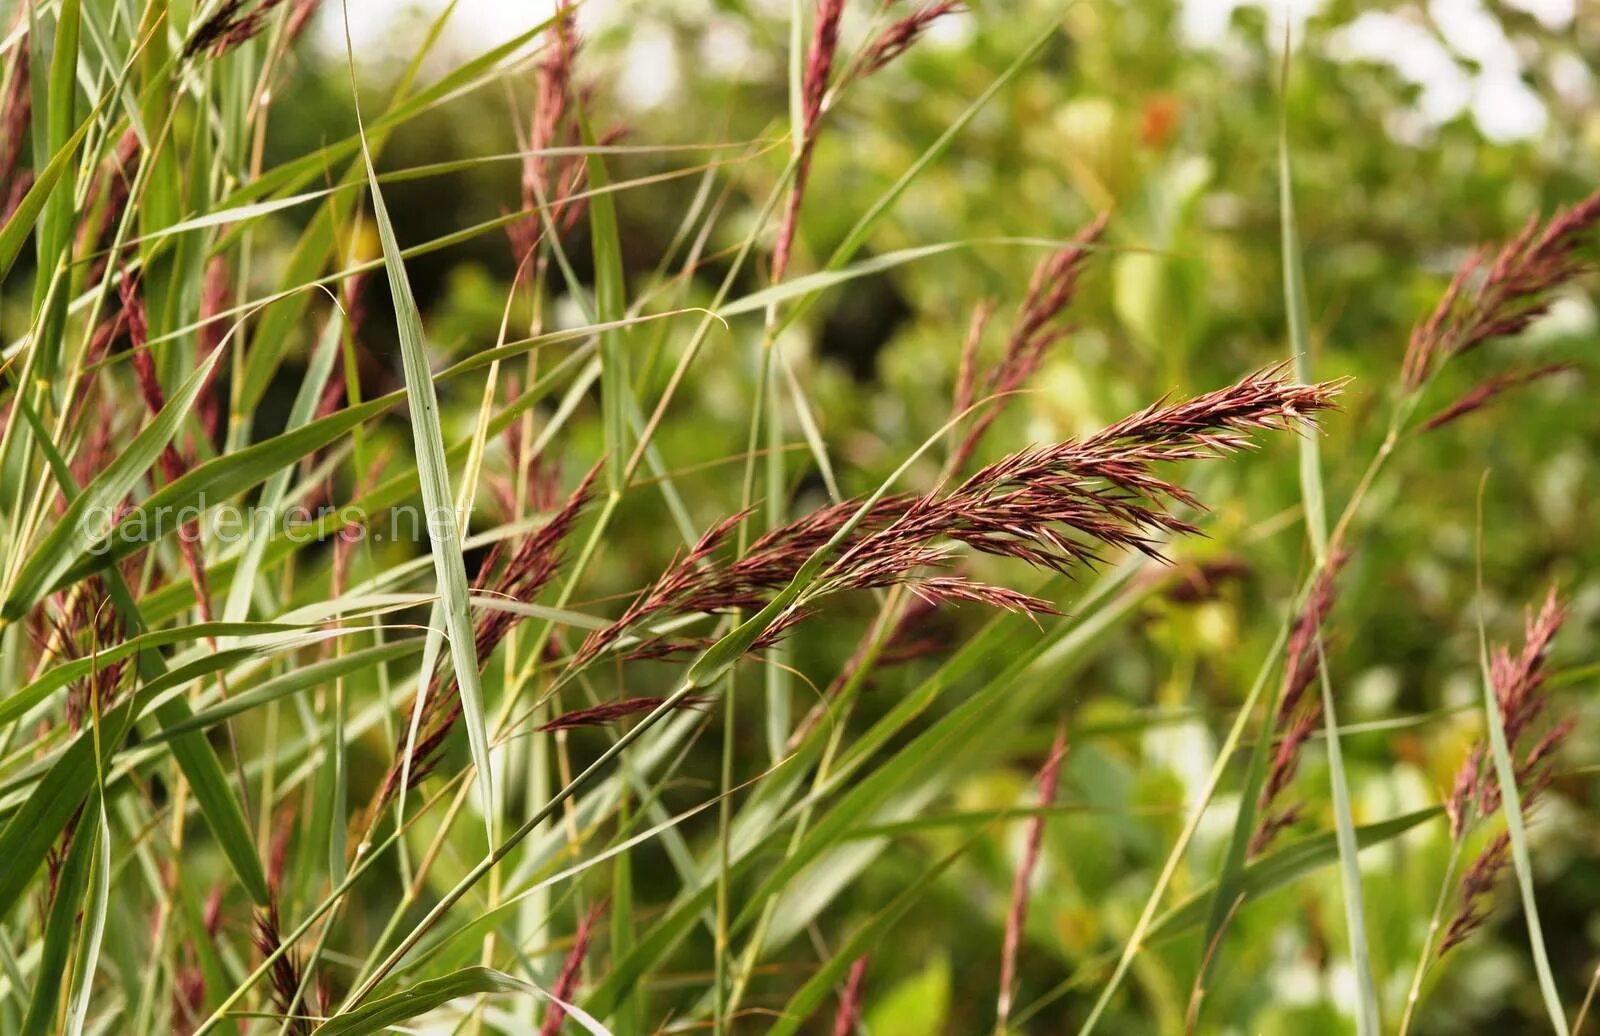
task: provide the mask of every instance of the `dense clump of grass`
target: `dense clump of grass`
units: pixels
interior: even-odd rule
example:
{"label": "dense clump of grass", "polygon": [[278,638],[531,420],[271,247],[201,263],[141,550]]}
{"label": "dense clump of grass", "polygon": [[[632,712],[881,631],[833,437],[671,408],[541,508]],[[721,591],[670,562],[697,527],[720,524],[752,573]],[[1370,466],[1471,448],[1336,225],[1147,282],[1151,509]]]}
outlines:
{"label": "dense clump of grass", "polygon": [[[938,25],[979,16],[946,2],[851,13],[841,0],[796,5],[788,37],[788,109],[762,140],[665,147],[613,124],[574,8],[424,84],[425,47],[380,101],[347,54],[354,121],[307,154],[273,158],[274,94],[291,88],[316,0],[168,4],[59,0],[24,4],[0,44],[0,257],[6,323],[0,473],[0,1032],[753,1031],[866,1031],[897,933],[959,902],[985,915],[984,1000],[961,1017],[996,1033],[1142,1023],[1151,989],[1126,988],[1141,957],[1183,978],[1188,1026],[1224,1025],[1212,1003],[1253,904],[1277,888],[1341,874],[1346,926],[1330,943],[1356,972],[1352,1022],[1364,1032],[1426,1016],[1428,984],[1482,926],[1515,870],[1547,1013],[1563,1029],[1566,1015],[1538,922],[1526,826],[1578,718],[1549,695],[1549,647],[1566,616],[1553,591],[1519,649],[1484,650],[1484,729],[1442,805],[1384,816],[1353,805],[1340,745],[1342,588],[1383,523],[1368,503],[1407,446],[1570,364],[1496,369],[1451,403],[1430,398],[1442,369],[1491,341],[1520,334],[1588,267],[1600,194],[1468,259],[1377,386],[1313,373],[1287,147],[1280,170],[1289,348],[1200,391],[1173,391],[1095,429],[1029,443],[1012,413],[1073,338],[1080,285],[1124,245],[1116,213],[1076,212],[1078,230],[985,242],[1038,255],[1031,272],[945,330],[932,433],[875,464],[838,422],[795,340],[818,299],[938,253],[971,258],[972,241],[887,249],[880,235],[902,198],[1061,32],[1043,25],[879,196],[818,196],[816,166],[856,95],[881,85]],[[1221,745],[1139,883],[1133,910],[1103,912],[1075,972],[1038,950],[1052,828],[1086,805],[1072,790],[1082,676],[1156,602],[1192,608],[1252,571],[1252,560],[1191,553],[1238,483],[1214,474],[1247,463],[1294,468],[1285,444],[1298,440],[1304,566],[1263,656],[1253,688],[1229,705]],[[461,167],[516,164],[502,215],[429,241],[401,241],[396,189],[445,169],[388,167],[385,147],[461,97],[497,89],[510,97],[515,154],[460,156]],[[1412,972],[1370,952],[1360,854],[1426,826],[1447,840],[1450,860]],[[505,251],[497,334],[438,341],[412,280],[424,256],[486,238]],[[1359,478],[1324,492],[1324,425],[1352,396],[1389,423]],[[671,241],[634,243],[619,208],[678,178],[700,184]],[[1007,809],[969,809],[958,783],[1024,761],[1037,781]],[[963,870],[1015,830],[1022,841],[994,903],[964,893]],[[1191,850],[1222,794],[1238,800],[1214,855]],[[694,384],[731,376],[738,414],[714,417]],[[1412,979],[1403,999],[1373,977],[1378,966]],[[1320,734],[1330,765],[1304,765]],[[375,345],[392,317],[394,356]]]}

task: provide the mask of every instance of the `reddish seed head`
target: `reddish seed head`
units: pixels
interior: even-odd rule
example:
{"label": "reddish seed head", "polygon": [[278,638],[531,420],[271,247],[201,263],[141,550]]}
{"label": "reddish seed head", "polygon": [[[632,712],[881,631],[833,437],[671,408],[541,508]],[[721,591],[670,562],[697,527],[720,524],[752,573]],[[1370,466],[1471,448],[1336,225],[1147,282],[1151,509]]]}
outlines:
{"label": "reddish seed head", "polygon": [[1224,557],[1188,565],[1174,573],[1165,592],[1166,599],[1176,604],[1193,605],[1218,599],[1225,584],[1250,579],[1252,568],[1240,558]]}
{"label": "reddish seed head", "polygon": [[[1031,897],[1031,884],[1041,851],[1046,816],[1042,813],[1029,821],[1024,853],[1013,876],[1012,894],[1003,938],[997,1010],[997,1029],[1003,1029],[1011,1008],[1016,978],[1017,963]],[[1058,725],[1051,749],[1038,775],[1039,805],[1045,809],[1053,806],[1056,798],[1059,768],[1067,750],[1066,729],[1064,723]]]}
{"label": "reddish seed head", "polygon": [[196,29],[184,51],[185,59],[206,51],[214,60],[249,41],[265,26],[266,18],[284,0],[260,0],[252,10],[244,11],[248,0],[228,0],[213,16]]}
{"label": "reddish seed head", "polygon": [[573,1001],[583,962],[585,958],[593,927],[605,910],[605,903],[600,903],[590,908],[579,920],[572,947],[564,961],[563,966],[551,990],[553,1001],[549,1006],[540,1028],[540,1036],[558,1036],[566,1011],[560,1004]]}
{"label": "reddish seed head", "polygon": [[[1096,241],[1102,236],[1108,218],[1102,213],[1080,230],[1072,244],[1042,259],[1033,272],[1025,299],[1019,307],[1002,359],[989,372],[982,387],[983,397],[1001,397],[974,417],[950,462],[950,471],[958,472],[964,467],[1007,402],[1007,396],[1021,388],[1036,371],[1049,349],[1064,335],[1051,324],[1067,307],[1075,294],[1080,274]],[[975,400],[973,356],[982,327],[975,314],[974,325],[963,348],[961,371],[958,375],[957,410],[958,414]]]}
{"label": "reddish seed head", "polygon": [[1336,579],[1347,560],[1345,552],[1335,549],[1323,566],[1292,629],[1286,647],[1284,682],[1273,729],[1280,739],[1257,804],[1260,820],[1249,849],[1253,855],[1265,851],[1272,839],[1298,815],[1298,806],[1274,816],[1273,805],[1292,782],[1296,773],[1300,751],[1324,718],[1321,696],[1308,692],[1321,667],[1323,627],[1336,599]]}
{"label": "reddish seed head", "polygon": [[[202,360],[220,346],[226,333],[225,321],[218,315],[227,310],[231,287],[227,263],[223,256],[217,255],[208,264],[202,287],[199,315],[200,328],[197,332],[197,361]],[[224,406],[219,390],[219,376],[223,369],[221,363],[214,365],[201,388],[195,407],[207,441],[215,448],[221,445],[221,429]]]}
{"label": "reddish seed head", "polygon": [[802,121],[796,132],[800,142],[796,166],[785,211],[773,250],[771,279],[775,283],[782,280],[788,267],[800,211],[808,179],[815,139],[838,45],[838,30],[843,11],[843,0],[819,0],[802,80]]}
{"label": "reddish seed head", "polygon": [[1423,431],[1430,431],[1450,423],[1487,405],[1504,393],[1528,384],[1575,369],[1575,365],[1570,363],[1554,363],[1524,370],[1503,373],[1487,378],[1450,405],[1429,418],[1422,426]]}
{"label": "reddish seed head", "polygon": [[19,165],[23,146],[30,125],[32,93],[29,87],[29,41],[25,35],[19,38],[13,50],[14,56],[10,82],[4,97],[0,99],[0,187],[8,188],[18,183],[12,179]]}
{"label": "reddish seed head", "polygon": [[[1194,526],[1174,513],[1173,504],[1198,505],[1189,492],[1155,473],[1155,465],[1168,461],[1216,457],[1249,446],[1248,431],[1304,424],[1332,405],[1339,383],[1305,386],[1286,383],[1280,367],[1256,373],[1233,386],[1177,404],[1152,406],[1089,438],[1025,450],[985,467],[950,492],[882,497],[856,522],[799,606],[836,592],[902,585],[936,602],[965,600],[1030,612],[1050,611],[1048,602],[951,576],[928,576],[924,570],[948,567],[952,541],[977,552],[1020,560],[1034,567],[1066,573],[1080,564],[1097,564],[1105,550],[1132,549],[1159,558],[1158,536],[1196,531]],[[574,667],[584,666],[630,631],[665,616],[759,608],[792,581],[803,564],[853,520],[862,503],[847,501],[814,511],[764,535],[731,563],[714,561],[743,516],[737,513],[712,528],[688,555],[675,563],[610,626],[589,636],[574,658]]]}
{"label": "reddish seed head", "polygon": [[1600,217],[1600,189],[1569,209],[1558,210],[1541,231],[1536,217],[1530,220],[1519,235],[1501,249],[1485,273],[1480,274],[1490,254],[1486,248],[1474,251],[1459,269],[1433,312],[1415,328],[1409,341],[1401,375],[1406,391],[1418,390],[1439,363],[1492,339],[1518,334],[1550,307],[1552,292],[1589,266],[1581,253]]}
{"label": "reddish seed head", "polygon": [[[309,1022],[305,1017],[294,1017],[302,983],[300,969],[292,950],[287,950],[275,959],[269,969],[270,994],[274,1008],[285,1018],[286,1031],[294,1036],[308,1036],[311,1030]],[[270,957],[282,947],[279,926],[277,906],[275,902],[256,912],[252,934],[256,950],[265,958]]]}
{"label": "reddish seed head", "polygon": [[[1513,761],[1522,814],[1527,816],[1551,780],[1551,759],[1573,728],[1572,717],[1564,718],[1535,740],[1530,737],[1532,729],[1548,706],[1546,655],[1566,616],[1552,586],[1537,614],[1530,612],[1525,622],[1524,645],[1515,655],[1507,647],[1497,647],[1491,658],[1490,680]],[[1442,955],[1477,931],[1488,916],[1489,900],[1508,866],[1509,835],[1503,830],[1491,841],[1462,878],[1458,908],[1437,951]],[[1502,795],[1496,770],[1481,743],[1471,752],[1457,776],[1447,805],[1452,839],[1463,839],[1476,818],[1488,818],[1501,807]]]}
{"label": "reddish seed head", "polygon": [[[588,158],[578,153],[555,159],[543,152],[559,146],[576,147],[581,141],[577,119],[568,117],[580,92],[574,86],[574,63],[581,41],[569,0],[558,3],[553,39],[548,43],[548,54],[536,68],[534,101],[527,132],[528,155],[524,157],[521,181],[522,210],[534,214],[543,205],[549,214],[548,225],[565,234],[578,224],[586,207],[577,197],[587,178]],[[508,224],[506,230],[522,277],[532,268],[534,253],[546,230],[546,223],[535,214]],[[614,127],[603,134],[598,143],[610,144],[623,134],[622,128]]]}
{"label": "reddish seed head", "polygon": [[[654,710],[666,702],[667,698],[646,696],[619,700],[586,709],[567,712],[536,728],[540,732],[549,732],[591,726],[608,725],[629,717],[643,714]],[[697,708],[709,703],[709,698],[690,695],[675,703],[674,708],[681,709]]]}
{"label": "reddish seed head", "polygon": [[[592,485],[600,466],[593,466],[559,511],[538,530],[524,538],[496,575],[503,546],[497,545],[480,570],[476,588],[482,593],[514,600],[532,601],[554,575],[561,561],[561,547],[588,502]],[[421,732],[410,758],[408,786],[414,786],[426,777],[436,761],[436,755],[461,713],[461,701],[453,686],[447,687],[436,674],[428,688],[421,725]],[[485,666],[491,655],[522,616],[500,609],[484,609],[474,626],[476,656]],[[376,799],[379,808],[395,794],[407,769],[405,758],[395,758]]]}
{"label": "reddish seed head", "polygon": [[1488,899],[1498,885],[1509,864],[1509,834],[1501,831],[1488,845],[1475,860],[1462,879],[1460,907],[1447,928],[1437,952],[1440,957],[1464,941],[1483,925],[1488,916]]}
{"label": "reddish seed head", "polygon": [[320,0],[295,0],[284,31],[285,46],[292,46],[302,33],[320,5]]}
{"label": "reddish seed head", "polygon": [[858,76],[870,76],[900,56],[918,40],[934,22],[947,15],[966,11],[963,5],[952,0],[927,4],[888,26],[867,48],[860,62]]}
{"label": "reddish seed head", "polygon": [[851,1036],[856,1030],[861,1013],[864,979],[869,960],[869,956],[863,955],[852,963],[845,985],[840,995],[840,999],[833,1026],[833,1036]]}

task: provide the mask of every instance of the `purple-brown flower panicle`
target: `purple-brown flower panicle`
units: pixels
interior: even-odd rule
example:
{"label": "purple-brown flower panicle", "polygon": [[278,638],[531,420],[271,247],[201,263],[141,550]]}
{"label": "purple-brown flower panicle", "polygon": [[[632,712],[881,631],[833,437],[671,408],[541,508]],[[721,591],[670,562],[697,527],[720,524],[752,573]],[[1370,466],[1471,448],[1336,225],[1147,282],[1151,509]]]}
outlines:
{"label": "purple-brown flower panicle", "polygon": [[1561,362],[1501,373],[1488,377],[1451,404],[1438,412],[1423,423],[1422,430],[1431,431],[1446,425],[1488,405],[1506,392],[1576,369],[1574,364]]}
{"label": "purple-brown flower panicle", "polygon": [[[1499,646],[1491,656],[1489,676],[1513,766],[1522,814],[1527,815],[1551,779],[1551,758],[1569,734],[1574,723],[1569,716],[1547,727],[1542,735],[1533,735],[1548,707],[1546,658],[1550,644],[1564,622],[1565,612],[1552,587],[1538,613],[1530,613],[1525,622],[1524,645],[1518,654]],[[1489,899],[1508,866],[1509,835],[1501,830],[1475,860],[1462,879],[1459,906],[1437,950],[1441,956],[1475,932],[1488,917]],[[1452,839],[1463,839],[1476,820],[1490,818],[1502,805],[1502,791],[1495,768],[1481,743],[1469,755],[1458,775],[1446,806]]]}
{"label": "purple-brown flower panicle", "polygon": [[1348,557],[1342,551],[1331,554],[1316,578],[1306,602],[1291,631],[1285,650],[1284,681],[1273,728],[1279,741],[1257,803],[1259,821],[1249,847],[1252,856],[1265,850],[1278,833],[1298,818],[1301,808],[1295,804],[1274,813],[1274,804],[1291,783],[1298,769],[1299,752],[1323,719],[1322,696],[1308,692],[1321,670],[1323,650],[1323,627],[1336,599],[1336,580]]}
{"label": "purple-brown flower panicle", "polygon": [[[541,528],[524,538],[502,567],[499,545],[483,562],[475,589],[477,595],[526,602],[532,601],[556,573],[561,561],[561,547],[588,501],[598,466],[591,470],[562,506]],[[394,759],[373,807],[379,810],[398,790],[402,776],[409,770],[409,786],[416,786],[430,771],[439,750],[462,712],[461,700],[453,685],[444,688],[442,674],[435,674],[428,688],[420,722],[420,733],[409,759],[399,756]],[[482,610],[474,626],[475,656],[483,666],[522,616],[516,612],[489,607]]]}
{"label": "purple-brown flower panicle", "polygon": [[599,903],[592,907],[580,918],[574,935],[573,944],[565,959],[561,970],[550,992],[552,1002],[547,1009],[539,1030],[540,1036],[559,1036],[566,1013],[565,1005],[573,1000],[584,961],[586,957],[592,931],[606,908],[606,903]]}
{"label": "purple-brown flower panicle", "polygon": [[966,8],[955,0],[939,0],[939,2],[928,3],[890,24],[867,46],[858,62],[856,76],[863,77],[871,75],[896,59],[908,49],[938,20],[948,15],[965,12]]}
{"label": "purple-brown flower panicle", "polygon": [[1033,596],[951,575],[928,575],[927,570],[947,567],[957,546],[1061,573],[1100,561],[1107,549],[1134,549],[1158,558],[1160,537],[1197,531],[1175,508],[1200,506],[1197,499],[1155,469],[1164,462],[1215,458],[1250,446],[1250,431],[1309,425],[1318,412],[1331,408],[1342,383],[1290,384],[1281,365],[1252,374],[1236,384],[1175,404],[1157,403],[1088,438],[1027,449],[983,468],[950,491],[883,496],[862,513],[859,500],[830,505],[766,533],[737,559],[719,563],[716,558],[743,516],[737,513],[712,528],[611,625],[588,636],[573,662],[584,665],[631,633],[644,639],[643,654],[662,654],[662,641],[647,628],[661,620],[690,614],[759,608],[786,587],[816,551],[833,542],[837,554],[802,594],[796,608],[769,630],[763,644],[779,635],[821,597],[844,591],[901,585],[932,602],[971,601],[1015,611],[1049,613],[1053,606]]}
{"label": "purple-brown flower panicle", "polygon": [[1520,234],[1502,248],[1485,271],[1490,251],[1486,247],[1474,251],[1458,270],[1432,314],[1412,331],[1401,375],[1407,392],[1417,390],[1440,363],[1493,339],[1518,334],[1550,307],[1552,292],[1588,267],[1581,253],[1600,217],[1600,190],[1569,209],[1558,211],[1541,230],[1537,217],[1531,219]]}
{"label": "purple-brown flower panicle", "polygon": [[819,0],[802,80],[801,124],[796,130],[799,146],[789,197],[773,251],[771,279],[775,283],[782,280],[787,269],[809,173],[816,134],[839,42],[839,28],[844,6],[843,0]]}
{"label": "purple-brown flower panicle", "polygon": [[[1020,389],[1037,370],[1049,349],[1065,335],[1065,331],[1053,323],[1073,299],[1082,269],[1105,228],[1107,217],[1101,214],[1080,230],[1073,243],[1047,256],[1035,268],[1025,297],[1018,310],[1002,357],[988,373],[981,388],[982,398],[1003,397]],[[988,305],[979,305],[962,351],[954,405],[958,415],[978,400],[975,352],[990,311]],[[977,414],[952,456],[951,470],[958,473],[971,457],[1004,405],[1004,397]]]}

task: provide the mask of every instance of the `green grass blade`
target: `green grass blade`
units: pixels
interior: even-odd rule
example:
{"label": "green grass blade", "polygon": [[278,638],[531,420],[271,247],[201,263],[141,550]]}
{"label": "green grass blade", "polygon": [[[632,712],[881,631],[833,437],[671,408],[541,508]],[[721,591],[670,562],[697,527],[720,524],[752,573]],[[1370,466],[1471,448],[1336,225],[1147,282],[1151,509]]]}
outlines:
{"label": "green grass blade", "polygon": [[[270,478],[251,512],[252,520],[246,545],[224,605],[224,618],[239,622],[247,618],[257,574],[266,546],[293,473],[289,462]],[[331,314],[292,404],[284,433],[294,432],[312,421],[339,352],[342,321]]]}
{"label": "green grass blade", "polygon": [[[1280,138],[1279,170],[1281,242],[1286,313],[1291,355],[1296,381],[1309,385],[1314,380],[1309,325],[1309,317],[1301,250],[1294,207],[1292,175],[1286,135]],[[1314,554],[1320,563],[1326,556],[1328,548],[1327,518],[1320,458],[1320,441],[1316,432],[1309,431],[1299,437],[1300,477],[1307,527]]]}
{"label": "green grass blade", "polygon": [[95,120],[92,114],[52,157],[24,195],[10,219],[0,231],[0,282],[4,281],[39,217],[66,173],[73,167],[76,151]]}
{"label": "green grass blade", "polygon": [[[61,359],[65,341],[61,331],[66,312],[65,280],[60,274],[60,264],[67,251],[73,229],[76,167],[68,165],[58,189],[50,194],[35,241],[38,275],[34,284],[34,302],[40,328],[33,362],[33,376],[50,385],[59,403]],[[82,18],[81,0],[65,0],[57,8],[45,114],[47,155],[66,149],[72,137],[77,97],[77,71]]]}
{"label": "green grass blade", "polygon": [[[1363,1036],[1376,1036],[1380,1031],[1379,1008],[1366,927],[1364,903],[1348,780],[1344,765],[1336,707],[1319,629],[1317,636],[1318,668],[1333,806],[1338,840],[1347,934],[1357,980],[1358,1002],[1355,1006],[1358,1032]],[[1279,184],[1284,286],[1290,341],[1298,381],[1309,384],[1313,376],[1310,352],[1309,327],[1302,258],[1295,215],[1286,117],[1279,132]],[[1321,473],[1320,448],[1315,431],[1307,431],[1300,439],[1300,476],[1307,529],[1319,575],[1329,565],[1327,522]],[[1285,45],[1284,79],[1287,83],[1289,51]]]}
{"label": "green grass blade", "polygon": [[[940,135],[872,206],[852,226],[825,264],[825,271],[837,270],[849,262],[865,243],[876,225],[886,216],[912,183],[944,153],[955,139],[999,91],[1015,78],[1060,31],[1059,25],[1053,24],[1036,36],[967,108]],[[809,300],[797,306],[787,314],[781,327],[787,327],[803,313],[808,305]]]}
{"label": "green grass blade", "polygon": [[96,827],[87,824],[79,826],[73,836],[56,883],[56,891],[46,920],[42,950],[21,1032],[23,1036],[41,1036],[55,1030],[63,980],[69,968],[69,956],[78,927],[78,917],[94,863],[97,832]]}
{"label": "green grass blade", "polygon": [[1264,689],[1264,682],[1258,682],[1239,709],[1195,804],[1170,852],[1156,883],[1106,985],[1102,989],[1088,1017],[1079,1031],[1080,1036],[1088,1036],[1100,1019],[1147,939],[1163,898],[1212,798],[1215,794],[1227,765],[1237,749],[1243,733]]}
{"label": "green grass blade", "polygon": [[894,897],[888,904],[848,938],[820,969],[789,999],[769,1032],[771,1036],[792,1036],[831,993],[856,959],[867,953],[902,916],[930,889],[934,882],[974,844],[975,840],[970,840],[930,867]]}
{"label": "green grass blade", "polygon": [[112,862],[111,851],[111,833],[106,814],[106,801],[103,773],[97,773],[97,799],[93,810],[95,854],[92,869],[92,885],[80,918],[81,933],[72,971],[73,981],[71,989],[65,1030],[68,1036],[82,1036],[89,1010],[95,975],[105,932],[109,905]]}
{"label": "green grass blade", "polygon": [[1501,811],[1504,815],[1541,996],[1552,1027],[1557,1033],[1566,1034],[1569,1030],[1549,960],[1536,900],[1531,859],[1523,817],[1517,770],[1506,735],[1504,721],[1494,688],[1483,608],[1484,596],[1482,568],[1483,490],[1488,475],[1480,483],[1478,497],[1477,592],[1478,645],[1483,699],[1496,778],[1501,792]]}
{"label": "green grass blade", "polygon": [[[51,841],[88,794],[87,772],[81,759],[75,765],[58,761],[51,774],[61,773],[61,779],[47,782],[24,803],[23,814],[33,809],[35,820],[11,821],[0,833],[0,858],[8,861],[7,869],[0,873],[0,915],[4,914],[26,886],[48,850]],[[190,734],[176,740],[171,750],[194,791],[203,815],[234,871],[255,903],[264,905],[268,899],[267,883],[238,802],[232,795],[215,752],[202,734]],[[119,568],[111,567],[107,580],[112,604],[128,630],[137,633],[148,627]],[[40,446],[70,508],[82,496],[64,459],[41,429]],[[143,650],[135,656],[142,681],[174,680],[174,686],[192,676],[169,673],[158,650]],[[173,698],[156,705],[156,718],[164,726],[187,718],[191,713],[183,698]],[[38,417],[26,400],[18,397],[17,406],[27,420],[38,428]],[[119,745],[128,726],[118,724],[108,744]],[[136,713],[133,703],[124,705],[128,723]]]}
{"label": "green grass blade", "polygon": [[377,179],[360,120],[353,51],[347,34],[347,50],[365,166],[399,332],[405,380],[409,393],[413,442],[454,672],[482,804],[489,846],[496,845],[494,794],[487,727],[472,625],[468,609],[468,587],[440,423],[437,398],[418,309]]}
{"label": "green grass blade", "polygon": [[[332,1018],[314,1030],[314,1036],[365,1036],[388,1031],[402,1023],[461,997],[494,993],[512,993],[531,994],[550,999],[549,994],[535,985],[487,967],[476,966],[462,969],[441,977],[423,981],[390,996],[375,1000],[360,1009]],[[595,1036],[611,1036],[606,1029],[582,1011],[563,1003],[569,1017]]]}
{"label": "green grass blade", "polygon": [[121,453],[71,501],[61,519],[30,556],[10,588],[0,618],[17,621],[76,560],[102,538],[114,510],[151,466],[178,430],[225,347],[219,345],[174,392],[168,402]]}
{"label": "green grass blade", "polygon": [[[607,485],[612,494],[622,491],[627,457],[627,393],[631,391],[621,330],[608,330],[600,334],[601,390],[605,435]],[[591,237],[595,275],[595,318],[603,322],[615,322],[626,316],[626,291],[619,230],[613,197],[603,191],[592,196],[589,207]],[[590,153],[586,160],[586,172],[591,188],[604,188],[610,181],[603,158],[597,153]],[[580,111],[579,122],[584,144],[592,148],[597,144],[592,129]]]}
{"label": "green grass blade", "polygon": [[[1302,839],[1251,862],[1241,870],[1229,903],[1251,901],[1336,861],[1339,855],[1337,832],[1323,832]],[[1211,905],[1216,899],[1216,886],[1200,889],[1176,904],[1150,926],[1148,938],[1152,941],[1174,937],[1199,926],[1207,917]],[[1356,828],[1358,848],[1366,848],[1386,843],[1420,825],[1444,816],[1443,808],[1435,806]]]}
{"label": "green grass blade", "polygon": [[318,687],[330,681],[390,662],[409,658],[422,652],[423,638],[410,638],[386,642],[291,670],[248,690],[236,693],[214,706],[197,712],[188,719],[168,726],[150,740],[163,741],[194,731],[206,730],[232,717],[295,694]]}
{"label": "green grass blade", "polygon": [[250,636],[255,634],[288,632],[300,628],[292,625],[265,623],[199,623],[194,625],[144,633],[115,644],[97,653],[94,657],[70,659],[55,666],[0,702],[0,724],[18,719],[46,700],[56,691],[88,675],[97,668],[167,645],[200,641],[216,637]]}
{"label": "green grass blade", "polygon": [[[1246,864],[1249,844],[1256,825],[1257,802],[1274,746],[1272,733],[1281,694],[1281,687],[1268,701],[1263,713],[1261,731],[1252,747],[1246,778],[1241,789],[1239,807],[1207,920],[1201,969],[1196,985],[1203,990],[1212,967],[1220,955],[1216,940],[1235,908],[1235,902],[1241,893],[1240,884]],[[1287,618],[1281,625],[1276,641],[1261,666],[1249,698],[1259,697],[1262,685],[1275,673],[1291,624]]]}

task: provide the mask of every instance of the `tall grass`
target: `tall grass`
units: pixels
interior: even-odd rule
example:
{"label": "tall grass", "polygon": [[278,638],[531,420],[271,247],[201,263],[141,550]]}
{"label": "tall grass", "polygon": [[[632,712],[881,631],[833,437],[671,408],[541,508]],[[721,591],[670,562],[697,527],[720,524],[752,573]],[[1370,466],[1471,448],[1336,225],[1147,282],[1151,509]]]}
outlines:
{"label": "tall grass", "polygon": [[[1383,384],[1320,380],[1284,137],[1281,214],[1288,348],[1215,385],[1174,391],[1083,434],[1030,443],[1014,413],[1072,341],[1080,283],[1132,245],[1116,214],[1081,211],[1029,238],[905,242],[896,208],[1062,35],[1052,23],[996,62],[943,129],[875,195],[819,195],[816,168],[862,93],[886,87],[935,25],[988,18],[944,2],[857,12],[836,0],[796,4],[786,33],[788,95],[762,139],[668,147],[615,125],[574,8],[428,81],[423,73],[450,9],[383,91],[348,49],[352,121],[300,156],[273,146],[304,57],[316,0],[24,3],[0,45],[0,264],[7,330],[0,465],[0,1032],[863,1031],[899,1010],[882,963],[900,938],[945,911],[984,911],[988,946],[955,948],[993,993],[960,1017],[995,1032],[1148,1031],[1165,1019],[1157,968],[1192,985],[1181,1019],[1208,1029],[1253,905],[1276,889],[1341,876],[1356,994],[1344,1017],[1362,1032],[1427,1016],[1428,979],[1484,919],[1512,852],[1548,1015],[1564,1029],[1562,995],[1540,934],[1525,811],[1551,781],[1551,757],[1573,724],[1545,692],[1546,652],[1563,615],[1552,596],[1518,653],[1483,654],[1487,732],[1446,806],[1379,814],[1351,797],[1341,721],[1340,571],[1383,527],[1370,502],[1407,446],[1561,366],[1496,371],[1453,403],[1427,399],[1447,363],[1525,328],[1586,265],[1600,194],[1469,260]],[[1073,786],[1078,745],[1096,739],[1089,676],[1159,604],[1209,597],[1246,566],[1194,560],[1213,507],[1238,508],[1236,467],[1291,467],[1296,436],[1308,549],[1297,589],[1259,615],[1258,677],[1215,721],[1224,738],[1133,882],[1133,908],[1099,913],[1075,973],[1041,951],[1055,832],[1090,806]],[[989,249],[1025,253],[1034,271],[950,326],[929,356],[950,396],[911,402],[929,433],[872,460],[798,342],[831,295],[933,257],[973,264]],[[1371,950],[1364,850],[1446,826],[1452,856],[1414,968]],[[505,236],[496,337],[443,331],[413,285],[429,257]],[[423,121],[498,92],[509,98],[515,152],[405,168],[385,154]],[[407,242],[406,185],[511,162],[519,178],[499,217]],[[1349,429],[1332,415],[1349,399],[1387,410],[1387,433],[1355,480],[1323,480]],[[632,241],[623,210],[679,179],[700,184],[669,242]],[[973,808],[964,780],[1014,770],[1038,781],[1006,804]],[[1005,851],[1022,838],[993,905],[972,882],[974,858]],[[1507,824],[1457,882],[1462,847],[1501,812]],[[1320,734],[1331,780],[1324,790],[1296,776]],[[711,413],[699,382],[732,385],[733,415]],[[1194,851],[1221,816],[1220,859]]]}

